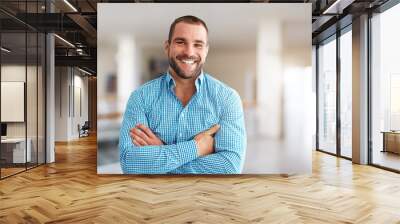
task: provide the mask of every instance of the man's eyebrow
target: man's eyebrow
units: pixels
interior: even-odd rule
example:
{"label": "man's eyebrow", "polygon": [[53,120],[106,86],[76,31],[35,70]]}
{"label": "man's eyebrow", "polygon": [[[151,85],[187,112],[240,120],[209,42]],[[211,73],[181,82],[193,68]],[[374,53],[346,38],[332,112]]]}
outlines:
{"label": "man's eyebrow", "polygon": [[[181,37],[178,37],[174,38],[174,41],[187,41],[186,38]],[[202,40],[196,40],[193,42],[198,43],[207,44]]]}
{"label": "man's eyebrow", "polygon": [[186,41],[186,39],[181,37],[178,37],[174,38],[174,41]]}
{"label": "man's eyebrow", "polygon": [[200,43],[205,44],[205,42],[201,40],[195,40],[195,43]]}

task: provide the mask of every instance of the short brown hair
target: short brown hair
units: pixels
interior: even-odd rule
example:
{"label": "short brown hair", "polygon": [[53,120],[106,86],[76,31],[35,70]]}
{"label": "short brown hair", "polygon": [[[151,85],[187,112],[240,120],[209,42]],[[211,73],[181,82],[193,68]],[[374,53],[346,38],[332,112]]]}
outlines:
{"label": "short brown hair", "polygon": [[197,17],[191,15],[187,15],[185,16],[180,17],[176,19],[175,19],[173,23],[171,24],[168,37],[168,43],[171,43],[174,30],[177,23],[182,22],[192,24],[199,24],[203,26],[206,30],[208,34],[208,29],[206,24],[204,21]]}

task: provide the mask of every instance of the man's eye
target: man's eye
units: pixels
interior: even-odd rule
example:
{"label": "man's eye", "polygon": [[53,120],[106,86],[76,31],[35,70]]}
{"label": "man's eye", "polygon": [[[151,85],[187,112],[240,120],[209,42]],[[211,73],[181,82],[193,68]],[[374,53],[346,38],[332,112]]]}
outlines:
{"label": "man's eye", "polygon": [[204,46],[201,44],[195,44],[195,47],[198,48],[202,48]]}
{"label": "man's eye", "polygon": [[182,41],[177,41],[176,44],[181,45],[185,43]]}

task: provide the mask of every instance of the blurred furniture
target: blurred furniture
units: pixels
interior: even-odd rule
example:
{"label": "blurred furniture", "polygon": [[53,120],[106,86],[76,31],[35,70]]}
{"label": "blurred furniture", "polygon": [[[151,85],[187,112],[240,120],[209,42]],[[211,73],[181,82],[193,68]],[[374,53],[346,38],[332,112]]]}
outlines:
{"label": "blurred furniture", "polygon": [[88,133],[90,128],[89,121],[85,121],[84,125],[80,127],[79,123],[78,126],[79,138],[84,137],[86,137],[90,134]]}
{"label": "blurred furniture", "polygon": [[111,116],[109,115],[104,116],[104,115],[99,116],[98,121],[97,119],[98,130],[102,130],[99,132],[97,132],[97,141],[100,143],[106,143],[104,144],[113,143],[111,144],[118,143],[122,120],[122,116],[120,113],[116,113]]}
{"label": "blurred furniture", "polygon": [[1,139],[1,156],[2,162],[3,160],[5,164],[24,164],[27,162],[31,162],[31,146],[32,142],[30,138],[26,138],[27,146],[25,151],[25,138],[7,138],[5,139]]}
{"label": "blurred furniture", "polygon": [[385,131],[380,133],[383,133],[383,148],[382,152],[390,152],[398,154],[400,154],[400,131]]}

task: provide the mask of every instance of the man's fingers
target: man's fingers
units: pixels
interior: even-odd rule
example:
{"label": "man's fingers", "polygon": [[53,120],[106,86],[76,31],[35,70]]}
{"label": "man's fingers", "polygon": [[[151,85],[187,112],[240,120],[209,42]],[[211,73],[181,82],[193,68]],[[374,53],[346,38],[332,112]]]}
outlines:
{"label": "man's fingers", "polygon": [[141,138],[135,138],[137,139],[133,139],[135,140],[142,146],[147,146],[148,144]]}
{"label": "man's fingers", "polygon": [[134,128],[131,133],[133,133],[133,134],[138,136],[142,139],[147,142],[149,142],[149,137],[142,131],[140,129]]}
{"label": "man's fingers", "polygon": [[129,134],[131,138],[132,142],[135,146],[142,146],[136,141],[136,137],[131,131]]}
{"label": "man's fingers", "polygon": [[141,146],[134,138],[133,140],[133,144],[136,146]]}
{"label": "man's fingers", "polygon": [[139,146],[144,146],[148,145],[146,141],[144,140],[139,136],[131,132],[131,134],[130,132],[131,138],[132,138],[134,143],[136,142],[138,145]]}
{"label": "man's fingers", "polygon": [[203,132],[206,134],[211,136],[215,134],[220,128],[220,126],[221,125],[217,124],[213,126],[209,129]]}
{"label": "man's fingers", "polygon": [[151,130],[151,129],[146,126],[142,124],[140,124],[136,126],[145,133],[146,133],[147,136],[151,138],[152,138],[156,137],[152,131]]}

